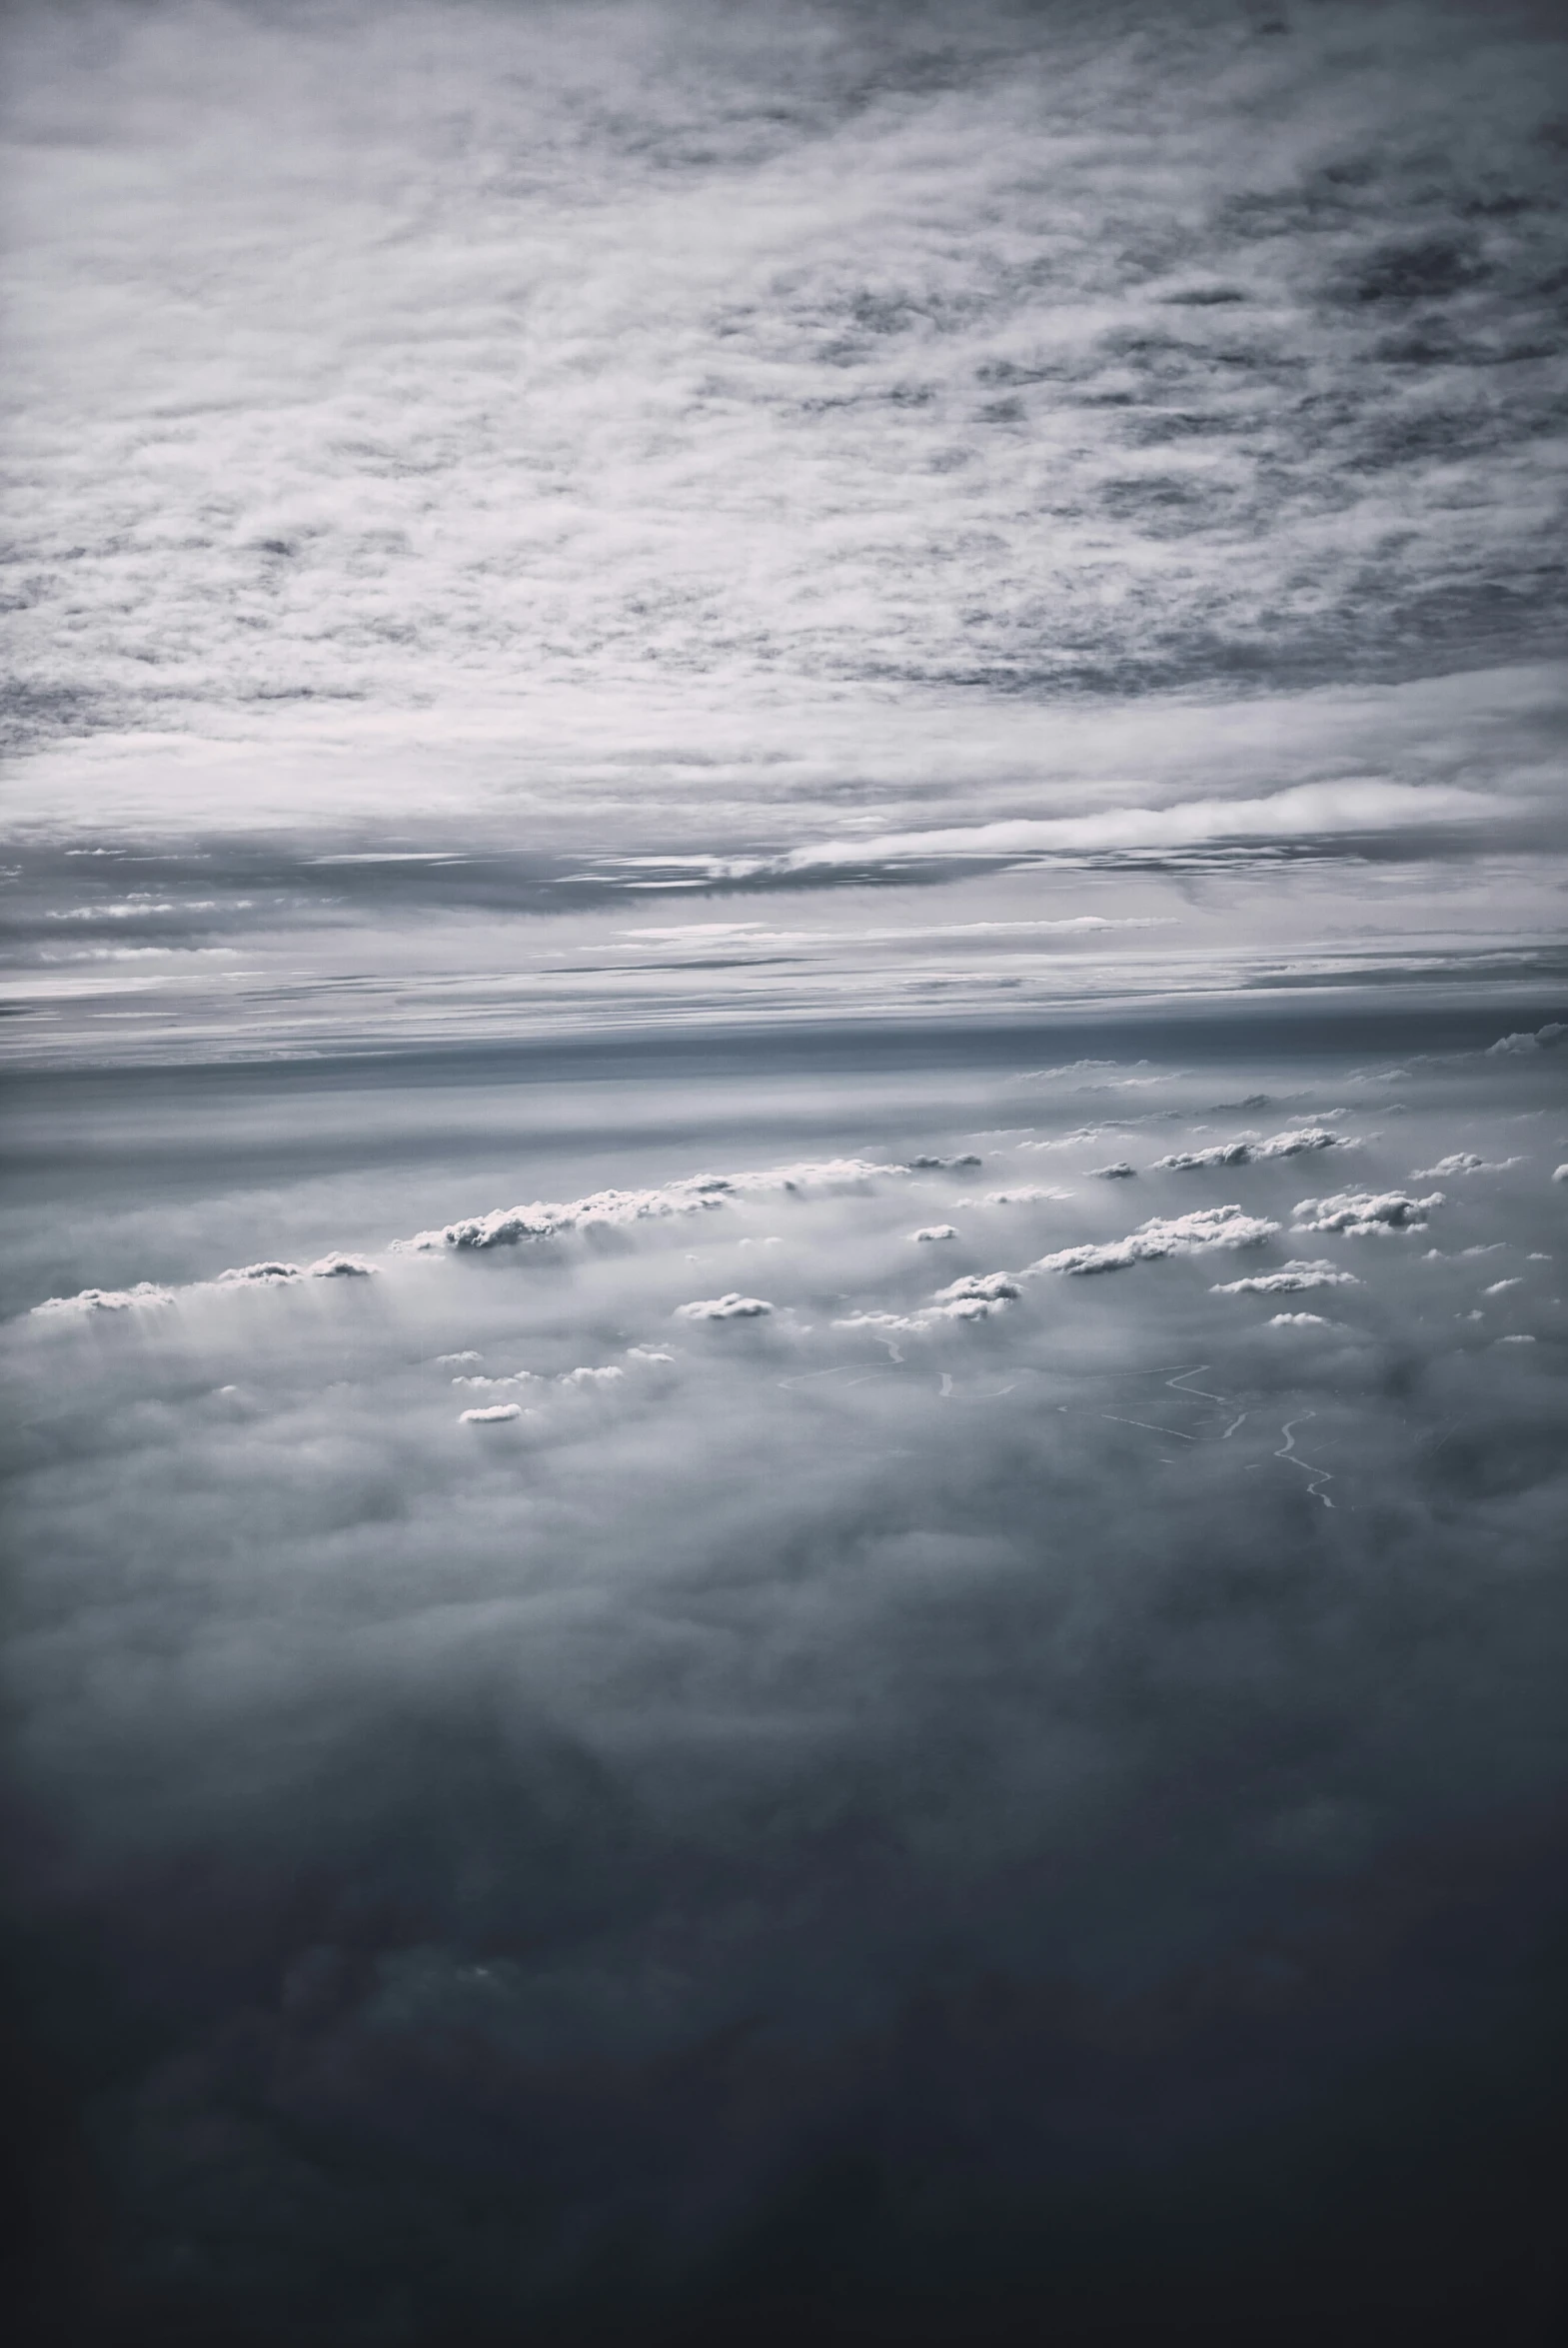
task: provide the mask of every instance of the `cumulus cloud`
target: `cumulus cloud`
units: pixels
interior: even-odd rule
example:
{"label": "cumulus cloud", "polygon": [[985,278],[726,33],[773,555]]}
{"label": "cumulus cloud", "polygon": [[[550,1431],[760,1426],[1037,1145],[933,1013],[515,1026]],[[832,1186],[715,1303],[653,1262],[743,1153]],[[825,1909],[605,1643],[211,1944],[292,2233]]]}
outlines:
{"label": "cumulus cloud", "polygon": [[1359,1147],[1355,1140],[1319,1127],[1290,1130],[1262,1140],[1255,1136],[1242,1137],[1225,1144],[1207,1146],[1196,1151],[1172,1154],[1155,1162],[1155,1171],[1213,1170],[1335,1149]]}
{"label": "cumulus cloud", "polygon": [[956,1226],[949,1223],[941,1223],[922,1227],[909,1234],[912,1241],[919,1242],[943,1241],[955,1238],[959,1235]]}
{"label": "cumulus cloud", "polygon": [[524,1414],[520,1405],[514,1402],[469,1407],[460,1413],[460,1423],[479,1425],[497,1424],[521,1418]]}
{"label": "cumulus cloud", "polygon": [[1266,1325],[1273,1327],[1325,1327],[1333,1325],[1322,1316],[1311,1312],[1301,1311],[1297,1312],[1282,1312],[1272,1315]]}
{"label": "cumulus cloud", "polygon": [[1429,1168],[1412,1170],[1410,1178],[1419,1180],[1450,1177],[1485,1172],[1507,1171],[1523,1163],[1522,1159],[1516,1156],[1498,1161],[1488,1161],[1473,1153],[1455,1153],[1445,1157]]}
{"label": "cumulus cloud", "polygon": [[1278,1222],[1244,1213],[1236,1203],[1195,1210],[1173,1218],[1153,1217],[1123,1238],[1106,1242],[1084,1242],[1043,1256],[1026,1268],[1031,1273],[1091,1274],[1125,1269],[1139,1262],[1258,1244],[1279,1231]]}
{"label": "cumulus cloud", "polygon": [[1299,1199],[1293,1209],[1295,1230],[1332,1232],[1360,1235],[1425,1229],[1430,1212],[1444,1203],[1444,1194],[1438,1190],[1418,1199],[1397,1191],[1379,1193],[1346,1191],[1328,1197]]}
{"label": "cumulus cloud", "polygon": [[1516,1032],[1499,1039],[1488,1048],[1489,1055],[1495,1057],[1530,1057],[1537,1053],[1555,1048],[1568,1033],[1568,1025],[1551,1021],[1535,1031]]}
{"label": "cumulus cloud", "polygon": [[1358,1276],[1325,1259],[1292,1259],[1275,1271],[1242,1277],[1230,1282],[1216,1284],[1211,1292],[1222,1294],[1270,1294],[1294,1292],[1327,1286],[1359,1284]]}
{"label": "cumulus cloud", "polygon": [[1002,1310],[1022,1293],[1018,1278],[1003,1272],[965,1275],[936,1292],[929,1309],[945,1317],[956,1319],[982,1319]]}
{"label": "cumulus cloud", "polygon": [[746,1295],[738,1291],[729,1291],[718,1297],[691,1301],[678,1307],[676,1316],[697,1321],[723,1321],[761,1317],[772,1314],[775,1305],[770,1301]]}
{"label": "cumulus cloud", "polygon": [[1073,1194],[1070,1190],[1036,1185],[1020,1185],[1014,1187],[998,1189],[983,1194],[982,1203],[993,1205],[1004,1205],[1070,1200]]}
{"label": "cumulus cloud", "polygon": [[[476,1251],[553,1239],[566,1233],[601,1227],[621,1226],[711,1211],[750,1194],[855,1188],[878,1176],[908,1173],[907,1167],[843,1159],[729,1174],[702,1174],[639,1190],[606,1189],[569,1202],[540,1201],[462,1219],[393,1243],[402,1251],[434,1252],[447,1248]],[[977,1160],[919,1161],[914,1164],[979,1164]]]}
{"label": "cumulus cloud", "polygon": [[1137,1170],[1127,1161],[1119,1161],[1088,1171],[1092,1178],[1111,1180],[1135,1178]]}
{"label": "cumulus cloud", "polygon": [[94,1287],[85,1288],[68,1297],[50,1297],[31,1308],[35,1315],[87,1315],[99,1312],[114,1312],[169,1304],[175,1300],[174,1291],[158,1283],[144,1280],[127,1289],[110,1290]]}

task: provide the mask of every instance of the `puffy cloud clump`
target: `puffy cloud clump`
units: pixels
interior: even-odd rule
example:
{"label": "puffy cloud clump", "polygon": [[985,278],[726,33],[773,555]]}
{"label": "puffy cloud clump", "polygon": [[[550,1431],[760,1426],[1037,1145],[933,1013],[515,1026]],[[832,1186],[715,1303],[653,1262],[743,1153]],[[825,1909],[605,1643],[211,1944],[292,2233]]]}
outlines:
{"label": "puffy cloud clump", "polygon": [[307,1276],[329,1278],[376,1276],[378,1266],[364,1255],[334,1251],[312,1262],[307,1268]]}
{"label": "puffy cloud clump", "polygon": [[1245,1214],[1237,1203],[1197,1209],[1173,1218],[1153,1217],[1123,1238],[1101,1243],[1082,1243],[1043,1256],[1027,1268],[1030,1273],[1056,1272],[1079,1275],[1119,1270],[1140,1262],[1225,1248],[1239,1248],[1259,1243],[1278,1232],[1277,1221]]}
{"label": "puffy cloud clump", "polygon": [[1294,1292],[1336,1285],[1359,1284],[1357,1275],[1342,1269],[1327,1259],[1292,1259],[1274,1272],[1245,1276],[1229,1282],[1215,1284],[1210,1292],[1222,1294],[1257,1294],[1264,1295]]}
{"label": "puffy cloud clump", "polygon": [[745,1295],[737,1291],[730,1291],[716,1298],[695,1300],[677,1307],[675,1316],[700,1321],[720,1321],[767,1316],[773,1312],[774,1306],[771,1301]]}
{"label": "puffy cloud clump", "polygon": [[929,1302],[909,1314],[870,1309],[837,1318],[831,1324],[835,1329],[867,1331],[885,1342],[895,1334],[924,1336],[954,1322],[978,1322],[1004,1312],[1023,1292],[1018,1277],[998,1270],[992,1273],[964,1275],[936,1292]]}
{"label": "puffy cloud clump", "polygon": [[1333,1325],[1321,1315],[1305,1311],[1275,1313],[1266,1325],[1273,1327],[1327,1327]]}
{"label": "puffy cloud clump", "polygon": [[1330,1150],[1356,1147],[1354,1140],[1320,1127],[1289,1130],[1264,1139],[1249,1136],[1189,1153],[1172,1154],[1155,1162],[1155,1171],[1192,1171],[1228,1168]]}
{"label": "puffy cloud clump", "polygon": [[1074,1194],[1069,1190],[1032,1185],[1023,1185],[1018,1187],[997,1189],[984,1194],[982,1203],[992,1205],[1005,1205],[1065,1201]]}
{"label": "puffy cloud clump", "polygon": [[1129,1163],[1123,1161],[1109,1164],[1089,1171],[1090,1177],[1108,1180],[1135,1178],[1137,1170]]}
{"label": "puffy cloud clump", "polygon": [[1450,1177],[1484,1172],[1506,1171],[1523,1163],[1517,1156],[1494,1162],[1487,1161],[1477,1154],[1465,1152],[1447,1155],[1430,1168],[1411,1170],[1411,1178],[1416,1180]]}
{"label": "puffy cloud clump", "polygon": [[460,1413],[459,1423],[481,1425],[503,1423],[521,1418],[524,1414],[519,1404],[511,1402],[491,1405],[471,1407]]}
{"label": "puffy cloud clump", "polygon": [[142,1281],[127,1289],[110,1290],[94,1287],[85,1288],[69,1296],[48,1298],[31,1308],[34,1316],[87,1315],[103,1311],[114,1312],[165,1305],[175,1301],[175,1291],[152,1281]]}
{"label": "puffy cloud clump", "polygon": [[1425,1229],[1429,1212],[1444,1203],[1443,1193],[1438,1190],[1418,1199],[1401,1192],[1344,1192],[1320,1198],[1305,1198],[1295,1203],[1293,1228],[1302,1231],[1321,1231],[1356,1235]]}
{"label": "puffy cloud clump", "polygon": [[936,1292],[929,1310],[938,1316],[953,1319],[982,1319],[1001,1311],[1022,1293],[1018,1278],[1000,1271],[987,1274],[965,1275]]}
{"label": "puffy cloud clump", "polygon": [[954,1239],[959,1235],[956,1226],[948,1223],[922,1227],[909,1234],[913,1242],[934,1242]]}
{"label": "puffy cloud clump", "polygon": [[1568,1032],[1568,1024],[1552,1022],[1533,1032],[1516,1032],[1501,1038],[1488,1048],[1488,1057],[1527,1057],[1544,1050],[1554,1049]]}
{"label": "puffy cloud clump", "polygon": [[[484,1250],[546,1240],[586,1228],[624,1225],[715,1209],[751,1192],[859,1188],[876,1175],[903,1175],[909,1168],[843,1158],[731,1174],[699,1174],[645,1189],[606,1189],[572,1201],[537,1201],[458,1220],[393,1243],[399,1251]],[[978,1160],[949,1161],[917,1160],[912,1165],[979,1164]]]}
{"label": "puffy cloud clump", "polygon": [[618,1365],[596,1366],[581,1365],[561,1375],[557,1382],[561,1385],[581,1390],[610,1387],[622,1381],[627,1373]]}

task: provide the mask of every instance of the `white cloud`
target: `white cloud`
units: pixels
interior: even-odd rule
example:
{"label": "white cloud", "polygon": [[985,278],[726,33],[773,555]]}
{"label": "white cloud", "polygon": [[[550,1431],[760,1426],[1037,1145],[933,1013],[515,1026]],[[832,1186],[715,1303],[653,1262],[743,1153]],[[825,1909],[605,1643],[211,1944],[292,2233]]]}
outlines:
{"label": "white cloud", "polygon": [[1327,1286],[1359,1284],[1357,1276],[1324,1259],[1292,1259],[1273,1272],[1248,1276],[1214,1286],[1211,1292],[1225,1294],[1270,1294],[1294,1292]]}
{"label": "white cloud", "polygon": [[771,1301],[745,1295],[737,1291],[730,1291],[716,1298],[695,1300],[677,1308],[675,1316],[699,1321],[721,1321],[769,1316],[775,1309]]}
{"label": "white cloud", "polygon": [[1343,1148],[1359,1147],[1353,1138],[1335,1134],[1323,1127],[1292,1129],[1261,1140],[1251,1135],[1189,1153],[1172,1154],[1155,1162],[1155,1171],[1179,1171],[1219,1169]]}
{"label": "white cloud", "polygon": [[144,1280],[125,1290],[107,1290],[95,1287],[86,1288],[68,1297],[50,1297],[31,1308],[34,1315],[89,1314],[102,1311],[118,1311],[165,1305],[175,1301],[175,1292],[166,1286]]}
{"label": "white cloud", "polygon": [[626,1373],[619,1365],[595,1366],[581,1365],[562,1375],[557,1382],[562,1385],[583,1390],[609,1387],[623,1380]]}
{"label": "white cloud", "polygon": [[[742,1196],[773,1191],[792,1193],[820,1188],[830,1191],[861,1188],[875,1177],[905,1174],[906,1167],[842,1158],[733,1174],[703,1174],[640,1190],[607,1189],[569,1202],[538,1201],[462,1219],[393,1243],[396,1250],[430,1252],[447,1248],[478,1251],[548,1239],[579,1230],[636,1223],[714,1210]],[[922,1164],[971,1162],[917,1161]]]}
{"label": "white cloud", "polygon": [[1031,1185],[1022,1186],[994,1190],[983,1194],[982,1203],[992,1205],[1004,1205],[1062,1201],[1072,1198],[1071,1190]]}
{"label": "white cloud", "polygon": [[514,1402],[468,1408],[460,1413],[459,1423],[481,1425],[496,1424],[519,1419],[524,1415],[521,1406]]}
{"label": "white cloud", "polygon": [[1136,1170],[1129,1162],[1121,1161],[1088,1171],[1091,1177],[1110,1180],[1136,1178]]}
{"label": "white cloud", "polygon": [[1151,1218],[1126,1237],[1108,1242],[1080,1244],[1048,1254],[1026,1268],[1031,1273],[1091,1274],[1125,1269],[1136,1263],[1224,1248],[1239,1248],[1259,1243],[1279,1230],[1278,1222],[1243,1213],[1239,1205],[1232,1203],[1195,1210],[1175,1218]]}
{"label": "white cloud", "polygon": [[1507,1292],[1524,1284],[1522,1274],[1495,1281],[1483,1289],[1483,1295],[1496,1296]]}
{"label": "white cloud", "polygon": [[959,1235],[956,1226],[949,1223],[931,1225],[920,1228],[909,1234],[911,1241],[922,1242],[944,1241],[955,1238]]}
{"label": "white cloud", "polygon": [[1429,1168],[1411,1170],[1410,1178],[1418,1180],[1451,1177],[1483,1172],[1506,1171],[1524,1162],[1519,1157],[1511,1157],[1502,1161],[1490,1162],[1473,1153],[1455,1153],[1447,1156]]}
{"label": "white cloud", "polygon": [[965,1275],[937,1291],[928,1309],[946,1318],[963,1319],[984,1318],[1002,1310],[1022,1293],[1018,1278],[1003,1272]]}
{"label": "white cloud", "polygon": [[1418,1199],[1400,1192],[1344,1192],[1320,1198],[1303,1198],[1295,1204],[1293,1228],[1300,1231],[1320,1231],[1360,1235],[1425,1229],[1429,1213],[1445,1202],[1440,1190]]}
{"label": "white cloud", "polygon": [[1322,1316],[1311,1312],[1301,1311],[1297,1312],[1282,1312],[1272,1315],[1266,1325],[1272,1327],[1326,1327],[1334,1325]]}

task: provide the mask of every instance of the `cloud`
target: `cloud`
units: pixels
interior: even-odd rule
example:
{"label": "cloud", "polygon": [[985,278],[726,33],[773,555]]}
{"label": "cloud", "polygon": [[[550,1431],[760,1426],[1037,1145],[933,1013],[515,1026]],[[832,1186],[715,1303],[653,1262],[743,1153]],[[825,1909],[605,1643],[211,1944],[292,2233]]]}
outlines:
{"label": "cloud", "polygon": [[936,1291],[928,1310],[951,1319],[981,1319],[1003,1310],[1023,1293],[1018,1278],[1003,1272],[964,1276]]}
{"label": "cloud", "polygon": [[158,1283],[144,1280],[127,1289],[110,1290],[94,1287],[85,1288],[72,1296],[47,1298],[31,1308],[35,1315],[84,1315],[107,1311],[112,1312],[166,1305],[175,1301],[175,1291]]}
{"label": "cloud", "polygon": [[1032,1185],[1021,1185],[983,1193],[981,1202],[990,1205],[1003,1205],[1065,1201],[1074,1195],[1070,1190]]}
{"label": "cloud", "polygon": [[1098,1168],[1089,1170],[1091,1178],[1113,1180],[1135,1178],[1137,1170],[1128,1162],[1120,1161]]}
{"label": "cloud", "polygon": [[1322,1316],[1314,1313],[1302,1311],[1298,1312],[1280,1312],[1272,1315],[1266,1325],[1272,1327],[1326,1327],[1334,1325]]}
{"label": "cloud", "polygon": [[1487,1048],[1490,1057],[1527,1057],[1556,1047],[1568,1030],[1563,1023],[1551,1022],[1532,1032],[1516,1032],[1503,1037]]}
{"label": "cloud", "polygon": [[956,1226],[947,1223],[926,1226],[916,1230],[909,1234],[912,1241],[921,1242],[943,1241],[955,1238],[959,1235]]}
{"label": "cloud", "polygon": [[1522,1275],[1502,1279],[1492,1283],[1481,1291],[1488,1296],[1496,1296],[1524,1284]]}
{"label": "cloud", "polygon": [[1490,1162],[1473,1153],[1454,1153],[1443,1158],[1430,1168],[1411,1170],[1410,1179],[1444,1178],[1483,1172],[1506,1171],[1523,1163],[1519,1157],[1511,1157],[1502,1161]]}
{"label": "cloud", "polygon": [[497,1424],[519,1419],[524,1415],[521,1406],[514,1402],[471,1407],[460,1413],[460,1423],[479,1425]]}
{"label": "cloud", "polygon": [[1400,1192],[1344,1192],[1324,1197],[1300,1199],[1292,1210],[1294,1230],[1334,1232],[1360,1235],[1425,1229],[1429,1213],[1445,1202],[1442,1192],[1433,1192],[1419,1199]]}
{"label": "cloud", "polygon": [[1261,1140],[1252,1135],[1225,1144],[1208,1146],[1193,1152],[1172,1154],[1155,1162],[1155,1171],[1206,1170],[1238,1166],[1330,1150],[1359,1147],[1354,1138],[1338,1135],[1322,1127],[1289,1130]]}
{"label": "cloud", "polygon": [[1170,807],[1127,806],[1078,817],[1012,818],[979,825],[815,843],[777,859],[731,860],[715,871],[731,878],[782,877],[817,869],[963,860],[1006,863],[1046,856],[1185,850],[1222,843],[1311,841],[1503,820],[1525,809],[1461,786],[1415,785],[1370,779],[1341,783],[1300,785],[1262,799],[1196,799]]}
{"label": "cloud", "polygon": [[1240,1248],[1260,1243],[1278,1231],[1278,1222],[1245,1214],[1236,1203],[1195,1210],[1174,1218],[1153,1217],[1124,1238],[1105,1242],[1085,1242],[1045,1255],[1027,1267],[1028,1273],[1059,1272],[1078,1275],[1121,1270],[1139,1262],[1209,1251],[1218,1248]]}
{"label": "cloud", "polygon": [[[627,1225],[714,1210],[748,1194],[861,1187],[875,1176],[903,1174],[908,1168],[845,1158],[732,1174],[703,1174],[640,1190],[607,1189],[570,1202],[535,1202],[456,1221],[393,1243],[397,1249],[431,1253],[445,1248],[479,1251],[550,1239],[579,1230]],[[918,1164],[980,1163],[967,1160],[914,1162]]]}
{"label": "cloud", "polygon": [[1359,1284],[1358,1275],[1345,1271],[1326,1259],[1292,1259],[1273,1272],[1246,1276],[1230,1282],[1216,1284],[1211,1292],[1222,1294],[1267,1294],[1285,1293],[1336,1285]]}
{"label": "cloud", "polygon": [[760,1317],[772,1314],[775,1308],[771,1301],[745,1295],[737,1291],[729,1291],[719,1297],[692,1301],[678,1307],[676,1316],[699,1321],[722,1321]]}

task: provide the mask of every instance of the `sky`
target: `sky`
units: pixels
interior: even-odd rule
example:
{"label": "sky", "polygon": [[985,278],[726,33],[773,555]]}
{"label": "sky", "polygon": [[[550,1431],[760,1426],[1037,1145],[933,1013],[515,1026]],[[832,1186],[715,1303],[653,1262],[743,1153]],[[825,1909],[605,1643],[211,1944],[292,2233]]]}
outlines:
{"label": "sky", "polygon": [[718,2348],[718,2343],[1447,2342],[1545,2348],[1563,2320],[1564,1394],[1568,1162],[1563,511],[1568,47],[1547,8],[1288,0],[553,7],[516,0],[19,0],[0,20],[7,642],[0,852],[6,1966],[23,2337],[100,2348],[233,2339],[245,2348]]}

